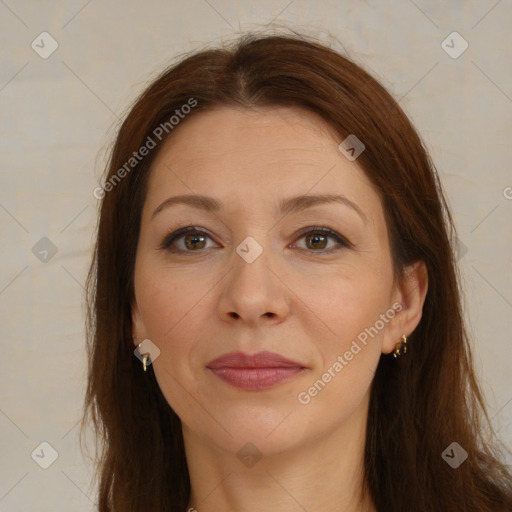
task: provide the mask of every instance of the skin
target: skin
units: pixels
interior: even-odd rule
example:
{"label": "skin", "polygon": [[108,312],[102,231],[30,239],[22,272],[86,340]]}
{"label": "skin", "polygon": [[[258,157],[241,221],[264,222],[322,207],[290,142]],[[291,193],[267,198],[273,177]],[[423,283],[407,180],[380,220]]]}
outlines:
{"label": "skin", "polygon": [[[192,488],[190,505],[200,512],[281,511],[377,511],[363,487],[363,458],[370,387],[380,356],[392,352],[403,334],[410,335],[420,321],[428,280],[423,261],[408,267],[404,283],[394,283],[387,227],[379,195],[356,161],[350,161],[337,149],[341,140],[318,115],[295,107],[249,110],[223,107],[195,114],[175,129],[154,162],[142,217],[135,271],[135,299],[132,305],[133,333],[141,340],[148,338],[162,351],[152,365],[162,393],[181,419]],[[212,359],[235,350],[252,354],[261,350],[274,351],[300,363],[306,368],[292,379],[265,391],[244,391],[223,382],[205,367]],[[356,337],[395,304],[402,307],[356,355],[307,404],[299,403],[298,394],[308,390],[350,347]],[[367,220],[348,206],[331,202],[282,216],[276,209],[280,199],[303,194],[334,194],[344,195],[359,206]],[[151,219],[152,212],[169,197],[183,194],[206,194],[222,201],[225,207],[214,213],[179,204],[162,210]],[[187,233],[172,244],[176,252],[157,248],[169,233],[190,225],[206,232],[201,239]],[[235,250],[250,235],[264,251],[249,264]],[[346,248],[331,237],[309,240],[307,234],[324,224],[350,241]],[[255,446],[261,458],[249,468],[236,454],[248,454],[247,442]]]}

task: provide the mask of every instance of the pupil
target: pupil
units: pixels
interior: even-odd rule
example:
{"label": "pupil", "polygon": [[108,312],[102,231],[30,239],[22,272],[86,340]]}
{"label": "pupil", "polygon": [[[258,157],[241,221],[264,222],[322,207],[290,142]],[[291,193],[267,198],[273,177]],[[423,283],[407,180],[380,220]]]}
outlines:
{"label": "pupil", "polygon": [[[320,239],[324,239],[324,243],[325,241],[325,237],[322,235],[313,235],[309,237],[308,237],[310,241],[317,241]],[[326,243],[322,244],[321,248],[324,248],[325,244]],[[315,244],[315,242],[312,243]]]}
{"label": "pupil", "polygon": [[197,240],[203,238],[203,239],[205,238],[201,235],[189,235],[186,239],[186,244],[188,248],[191,248],[198,247],[198,245],[193,243],[194,242],[188,243],[192,240]]}

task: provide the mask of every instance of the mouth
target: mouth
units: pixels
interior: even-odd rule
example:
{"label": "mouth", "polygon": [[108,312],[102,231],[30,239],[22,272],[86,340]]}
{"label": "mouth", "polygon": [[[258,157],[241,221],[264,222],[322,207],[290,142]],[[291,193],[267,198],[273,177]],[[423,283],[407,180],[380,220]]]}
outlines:
{"label": "mouth", "polygon": [[210,362],[206,367],[215,375],[224,382],[234,387],[245,390],[252,390],[257,391],[267,389],[288,381],[305,370],[304,366],[298,362],[294,361],[272,352],[265,351],[250,355],[241,352],[231,353],[227,354]]}

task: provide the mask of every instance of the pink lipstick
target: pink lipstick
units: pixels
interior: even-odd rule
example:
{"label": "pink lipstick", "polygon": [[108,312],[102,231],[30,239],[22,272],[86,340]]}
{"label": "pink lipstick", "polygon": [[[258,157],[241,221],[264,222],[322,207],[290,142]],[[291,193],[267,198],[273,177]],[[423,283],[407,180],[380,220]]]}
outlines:
{"label": "pink lipstick", "polygon": [[264,390],[289,380],[294,376],[301,372],[304,368],[300,363],[293,361],[275,353],[265,351],[250,355],[240,352],[235,352],[227,354],[216,359],[207,364],[207,368],[211,370],[215,375],[225,382],[235,387],[246,390]]}

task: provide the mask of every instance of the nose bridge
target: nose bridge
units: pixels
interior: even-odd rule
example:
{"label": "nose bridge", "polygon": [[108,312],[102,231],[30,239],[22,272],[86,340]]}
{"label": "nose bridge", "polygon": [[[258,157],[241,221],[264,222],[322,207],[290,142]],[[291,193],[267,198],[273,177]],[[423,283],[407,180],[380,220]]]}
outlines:
{"label": "nose bridge", "polygon": [[253,235],[248,235],[234,248],[229,283],[224,292],[224,308],[227,313],[235,313],[247,321],[255,321],[261,316],[269,313],[278,314],[283,314],[283,306],[286,302],[279,280],[275,275],[276,258],[272,254],[271,249],[270,234],[268,228],[263,228],[258,230],[253,230]]}
{"label": "nose bridge", "polygon": [[254,287],[255,294],[259,286],[267,286],[271,285],[268,274],[271,274],[269,268],[274,258],[270,255],[271,249],[270,238],[269,234],[263,229],[252,235],[246,236],[235,248],[233,256],[233,263],[234,267],[233,272],[237,275],[233,277],[237,283]]}
{"label": "nose bridge", "polygon": [[[268,204],[257,203],[248,197],[241,196],[242,204],[247,204],[247,206],[235,216],[235,245],[234,262],[251,266],[258,262],[258,271],[262,265],[262,261],[269,265],[269,252],[272,245],[271,238],[275,231],[271,229],[274,221],[270,214],[266,215],[262,212],[268,208]],[[236,256],[242,261],[237,261]]]}

